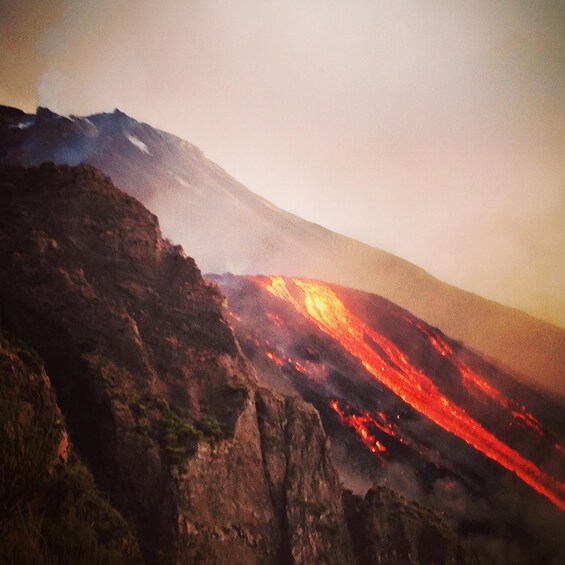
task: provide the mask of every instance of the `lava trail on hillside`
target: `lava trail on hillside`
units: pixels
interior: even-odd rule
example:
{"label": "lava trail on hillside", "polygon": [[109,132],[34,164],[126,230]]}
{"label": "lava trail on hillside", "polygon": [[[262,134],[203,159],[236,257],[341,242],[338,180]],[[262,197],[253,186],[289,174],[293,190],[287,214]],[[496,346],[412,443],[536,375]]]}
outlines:
{"label": "lava trail on hillside", "polygon": [[[321,330],[332,337],[349,353],[358,359],[368,372],[408,404],[447,431],[454,434],[513,473],[560,508],[565,509],[564,484],[539,469],[536,465],[500,440],[467,414],[464,409],[450,400],[422,370],[415,368],[405,354],[392,342],[366,325],[360,318],[352,314],[329,286],[316,282],[292,279],[292,283],[301,291],[296,299],[290,292],[283,277],[271,277],[267,279],[258,279],[258,283],[274,296],[289,303],[308,320],[318,325]],[[466,386],[470,383],[478,386],[480,390],[499,401],[504,408],[511,403],[462,363],[455,362],[460,371],[462,384]],[[444,356],[452,355],[452,350],[448,345],[430,332],[425,332],[433,346]],[[524,421],[537,432],[539,428],[537,421],[525,410],[512,417],[522,416]],[[370,448],[381,452],[379,442],[375,441]],[[358,430],[364,440],[365,428]]]}
{"label": "lava trail on hillside", "polygon": [[[397,461],[413,461],[423,472],[438,476],[466,476],[467,483],[478,490],[502,469],[513,474],[561,510],[565,510],[565,490],[560,475],[564,467],[564,449],[560,434],[552,429],[554,421],[560,422],[557,414],[546,423],[524,403],[527,397],[539,408],[544,404],[499,371],[494,369],[431,326],[380,298],[380,308],[368,303],[372,298],[360,293],[314,281],[295,278],[259,276],[217,279],[230,301],[232,321],[243,347],[258,366],[260,376],[269,372],[283,376],[287,386],[318,407],[331,435],[337,423],[353,432],[380,468]],[[480,456],[474,466],[471,452],[436,430],[434,426],[461,440],[475,451],[499,465],[499,471],[493,471]],[[373,380],[378,387],[371,386],[367,379]],[[551,405],[550,413],[558,410]]]}

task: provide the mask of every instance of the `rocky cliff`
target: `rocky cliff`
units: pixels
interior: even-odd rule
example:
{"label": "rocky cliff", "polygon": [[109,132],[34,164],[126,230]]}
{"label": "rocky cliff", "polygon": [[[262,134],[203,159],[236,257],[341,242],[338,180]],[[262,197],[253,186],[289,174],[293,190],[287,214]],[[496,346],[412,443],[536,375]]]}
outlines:
{"label": "rocky cliff", "polygon": [[[146,563],[355,563],[350,532],[362,527],[356,518],[347,524],[340,484],[329,456],[329,446],[317,412],[308,404],[260,389],[226,320],[225,300],[215,286],[204,282],[193,260],[161,236],[156,218],[137,201],[116,189],[108,178],[91,166],[70,167],[47,164],[37,168],[2,167],[0,174],[0,321],[8,330],[32,346],[44,363],[75,448],[95,479],[88,491],[108,493],[107,509],[121,540],[108,542],[115,562],[137,562],[139,548]],[[48,390],[47,378],[41,372],[43,385]],[[53,428],[49,422],[38,427]]]}
{"label": "rocky cliff", "polygon": [[27,346],[4,331],[0,331],[0,540],[0,562],[18,564],[98,562],[122,563],[141,563],[138,544],[129,524],[108,502],[106,496],[97,489],[92,476],[72,448],[64,419],[56,403],[50,381],[37,354]]}
{"label": "rocky cliff", "polygon": [[474,558],[459,542],[446,525],[427,509],[405,499],[387,488],[375,485],[367,493],[363,500],[347,492],[348,521],[359,524],[359,528],[352,533],[359,564],[364,565],[379,563],[389,564],[450,563],[473,562]]}

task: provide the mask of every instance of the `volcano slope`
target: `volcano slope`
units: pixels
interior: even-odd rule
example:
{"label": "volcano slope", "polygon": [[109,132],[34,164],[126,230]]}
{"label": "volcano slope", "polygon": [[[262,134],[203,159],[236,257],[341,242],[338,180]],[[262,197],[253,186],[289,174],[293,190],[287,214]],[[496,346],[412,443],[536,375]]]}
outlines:
{"label": "volcano slope", "polygon": [[346,486],[356,492],[364,492],[374,481],[391,486],[403,494],[435,509],[450,521],[488,563],[557,563],[565,554],[560,529],[564,524],[565,494],[562,474],[565,468],[563,405],[532,390],[428,324],[381,297],[310,280],[282,277],[240,277],[228,275],[212,277],[228,298],[232,323],[244,351],[255,366],[261,383],[273,389],[308,400],[318,409],[332,442],[334,461]]}
{"label": "volcano slope", "polygon": [[[216,286],[205,282],[193,260],[161,236],[156,218],[136,200],[119,191],[104,174],[90,166],[69,167],[45,164],[38,168],[0,167],[0,320],[11,335],[30,344],[33,350],[0,338],[0,470],[17,469],[15,484],[8,473],[0,473],[0,561],[38,564],[55,562],[50,556],[68,555],[70,537],[73,557],[59,562],[76,563],[224,564],[403,563],[471,564],[477,562],[444,522],[421,506],[404,501],[384,487],[373,487],[365,499],[346,496],[347,510],[320,417],[312,405],[261,388],[240,349],[226,317],[225,300]],[[20,504],[8,504],[14,497],[10,484],[19,485]],[[64,439],[75,447],[78,462],[69,455]],[[30,459],[21,455],[32,452],[37,444],[43,448]],[[21,437],[33,439],[22,447]]]}
{"label": "volcano slope", "polygon": [[159,217],[165,235],[187,248],[204,272],[263,273],[280,273],[323,280],[375,293],[388,298],[472,348],[506,366],[535,386],[545,387],[560,394],[565,394],[565,330],[443,283],[416,266],[393,255],[337,234],[285,212],[251,192],[202,154],[194,145],[136,120],[119,111],[91,115],[86,118],[61,116],[40,107],[35,115],[0,106],[0,163],[30,166],[46,161],[69,164],[90,163],[111,177],[117,186],[138,199]]}

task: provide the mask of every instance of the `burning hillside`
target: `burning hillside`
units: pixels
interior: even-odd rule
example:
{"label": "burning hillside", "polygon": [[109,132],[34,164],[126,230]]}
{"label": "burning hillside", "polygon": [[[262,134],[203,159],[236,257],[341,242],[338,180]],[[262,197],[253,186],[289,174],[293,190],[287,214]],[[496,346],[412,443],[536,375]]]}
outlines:
{"label": "burning hillside", "polygon": [[[229,299],[233,324],[244,351],[254,360],[260,378],[269,386],[304,397],[319,409],[327,430],[331,434],[343,480],[355,489],[361,479],[384,481],[429,504],[476,537],[478,530],[495,536],[497,529],[511,528],[517,536],[523,521],[509,501],[512,497],[525,501],[559,519],[565,507],[565,494],[563,481],[564,451],[559,406],[532,391],[411,314],[378,297],[304,279],[276,277],[225,277],[215,278]],[[464,493],[465,513],[446,500],[448,492]],[[482,508],[471,525],[465,511],[479,500]],[[498,523],[501,499],[506,499],[506,527]]]}

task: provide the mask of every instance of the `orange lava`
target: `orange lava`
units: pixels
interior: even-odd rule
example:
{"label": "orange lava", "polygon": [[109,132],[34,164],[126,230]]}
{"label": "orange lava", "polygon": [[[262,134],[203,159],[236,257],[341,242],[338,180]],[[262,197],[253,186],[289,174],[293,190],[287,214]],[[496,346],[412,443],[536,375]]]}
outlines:
{"label": "orange lava", "polygon": [[275,363],[280,366],[284,366],[284,362],[276,355],[272,352],[269,351],[265,353],[265,354],[267,358]]}
{"label": "orange lava", "polygon": [[[346,425],[354,429],[359,436],[361,440],[370,451],[375,454],[383,453],[387,451],[386,447],[372,435],[368,428],[369,425],[380,427],[376,421],[367,413],[361,414],[350,414],[348,415],[340,408],[337,400],[331,400],[329,405],[338,415],[342,424]],[[381,457],[381,462],[384,462]]]}
{"label": "orange lava", "polygon": [[[296,371],[306,376],[315,380],[325,378],[326,374],[326,366],[322,363],[314,363],[308,360],[306,361],[306,365],[297,360],[285,355],[280,356],[269,350],[265,352],[265,356],[271,361],[281,367],[292,368]],[[253,341],[256,346],[260,346],[259,340],[255,339]],[[269,345],[268,340],[264,340],[264,344]]]}
{"label": "orange lava", "polygon": [[[299,290],[300,302],[292,295],[283,277],[255,278],[257,283],[276,297],[289,303],[307,319],[314,323],[324,332],[340,343],[345,350],[358,359],[370,374],[414,408],[447,431],[456,435],[470,445],[518,476],[523,481],[548,499],[560,509],[565,511],[565,485],[542,471],[533,463],[501,441],[438,390],[435,384],[424,372],[413,367],[404,353],[397,348],[395,344],[369,327],[359,318],[349,311],[330,287],[320,283],[299,279],[291,279]],[[444,355],[450,355],[452,349],[436,340]],[[385,355],[371,348],[370,341],[378,345]]]}
{"label": "orange lava", "polygon": [[[481,393],[495,401],[501,406],[510,411],[511,416],[522,425],[541,436],[547,436],[551,434],[546,431],[538,420],[527,410],[525,406],[521,406],[512,400],[506,397],[494,387],[488,383],[456,356],[453,350],[442,337],[438,332],[426,327],[417,320],[413,319],[405,318],[406,321],[419,329],[427,338],[430,344],[443,356],[449,359],[459,371],[464,386],[480,391]],[[559,451],[563,451],[563,447],[559,445]]]}
{"label": "orange lava", "polygon": [[[360,415],[352,414],[347,415],[339,406],[338,400],[331,400],[329,405],[339,416],[342,423],[354,428],[365,444],[373,453],[382,452],[386,451],[386,448],[368,432],[367,426],[369,425],[396,439],[401,443],[408,445],[408,442],[395,431],[393,425],[388,422],[385,415],[381,412],[375,413],[383,423],[378,421],[366,412]],[[348,405],[344,409],[350,410]]]}
{"label": "orange lava", "polygon": [[284,328],[285,327],[281,319],[275,314],[270,312],[266,312],[266,314],[267,318],[271,320],[274,324],[280,328]]}

